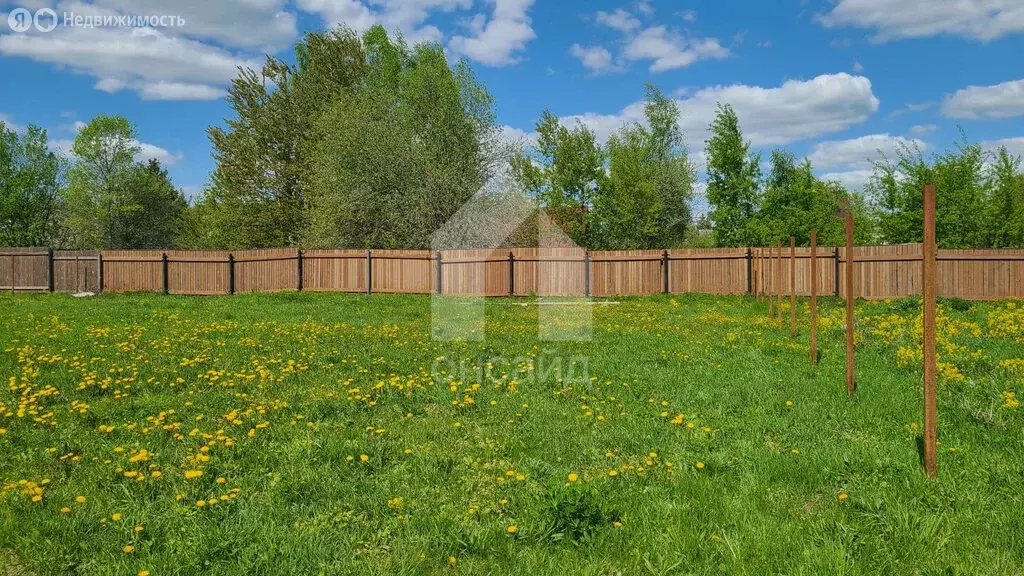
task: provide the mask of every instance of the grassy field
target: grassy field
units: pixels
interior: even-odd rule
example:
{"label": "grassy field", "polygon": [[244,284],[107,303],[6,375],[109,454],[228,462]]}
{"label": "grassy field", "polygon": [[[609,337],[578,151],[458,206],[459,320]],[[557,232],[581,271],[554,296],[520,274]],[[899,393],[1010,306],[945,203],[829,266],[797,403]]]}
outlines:
{"label": "grassy field", "polygon": [[488,337],[480,342],[433,342],[430,301],[427,297],[293,293],[209,298],[132,295],[78,299],[57,295],[0,297],[0,423],[0,564],[13,574],[731,574],[1024,574],[1024,411],[1017,408],[1024,380],[1024,305],[944,302],[940,319],[939,478],[925,479],[919,462],[920,382],[916,300],[858,305],[858,392],[849,400],[844,387],[842,313],[837,300],[823,302],[820,366],[809,366],[806,301],[799,306],[801,329],[795,341],[755,299],[693,296],[632,299],[594,309],[590,342],[539,342],[536,307],[502,299],[488,301]]}

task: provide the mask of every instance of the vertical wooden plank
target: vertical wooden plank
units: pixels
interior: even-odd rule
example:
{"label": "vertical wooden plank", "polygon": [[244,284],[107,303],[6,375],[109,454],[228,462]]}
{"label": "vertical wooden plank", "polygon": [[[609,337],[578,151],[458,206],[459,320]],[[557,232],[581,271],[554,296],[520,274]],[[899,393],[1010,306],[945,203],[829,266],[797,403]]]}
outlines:
{"label": "vertical wooden plank", "polygon": [[[768,312],[769,318],[774,317],[774,304],[775,302],[773,290],[766,290],[769,306],[769,310]],[[773,253],[770,246],[767,250],[766,264],[768,267],[768,272],[767,276],[769,280],[773,278],[772,271],[772,257]],[[772,282],[774,288],[775,281]]]}
{"label": "vertical wooden plank", "polygon": [[811,248],[809,279],[810,285],[810,338],[811,360],[812,365],[816,365],[818,361],[817,346],[817,286],[818,282],[817,259],[817,230],[812,228],[810,236],[810,250]]}
{"label": "vertical wooden plank", "polygon": [[782,302],[783,294],[782,285],[783,281],[782,260],[782,245],[781,241],[777,241],[776,250],[776,262],[777,266],[776,275],[776,290],[777,301],[776,305],[777,313],[777,321],[781,326],[782,318]]}
{"label": "vertical wooden plank", "polygon": [[923,208],[924,214],[923,277],[923,366],[924,379],[923,383],[924,409],[924,461],[925,471],[928,476],[937,476],[937,398],[936,375],[936,270],[935,187],[928,184],[924,190]]}

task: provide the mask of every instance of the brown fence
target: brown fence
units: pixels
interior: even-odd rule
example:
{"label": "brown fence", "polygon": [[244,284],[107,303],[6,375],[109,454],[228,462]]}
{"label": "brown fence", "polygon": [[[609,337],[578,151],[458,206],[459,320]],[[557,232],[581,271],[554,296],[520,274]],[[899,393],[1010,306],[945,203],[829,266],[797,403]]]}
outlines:
{"label": "brown fence", "polygon": [[[810,294],[810,248],[797,248],[793,258],[787,245],[780,252],[775,248],[696,249],[587,252],[578,248],[522,248],[495,250],[309,250],[281,249],[234,251],[53,251],[43,248],[0,248],[0,290],[19,292],[65,291],[120,292],[143,291],[203,295],[289,290],[505,296],[608,296],[671,293],[741,294],[764,291],[773,294],[780,282],[784,294],[790,291],[791,266],[795,268],[797,295]],[[938,257],[939,295],[974,300],[1024,298],[1024,250],[939,250]],[[856,296],[882,300],[921,292],[921,244],[888,246],[860,246],[854,248],[853,267]],[[848,267],[843,249],[819,247],[818,293],[841,295]]]}

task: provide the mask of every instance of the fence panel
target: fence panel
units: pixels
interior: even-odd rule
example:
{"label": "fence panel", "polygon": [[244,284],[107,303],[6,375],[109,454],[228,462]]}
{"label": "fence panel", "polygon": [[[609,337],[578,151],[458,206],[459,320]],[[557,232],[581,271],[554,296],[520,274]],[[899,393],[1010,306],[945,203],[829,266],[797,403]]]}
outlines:
{"label": "fence panel", "polygon": [[168,289],[170,294],[197,295],[218,295],[230,293],[230,268],[228,251],[167,251],[168,263]]}
{"label": "fence panel", "polygon": [[310,250],[303,253],[303,289],[312,291],[367,292],[367,277],[366,250]]}
{"label": "fence panel", "polygon": [[99,251],[54,251],[53,273],[54,273],[53,287],[55,291],[76,293],[81,292],[100,292],[99,279]]}
{"label": "fence panel", "polygon": [[245,250],[232,252],[235,264],[235,293],[260,292],[272,292],[298,289],[298,249],[266,249],[264,250]]}
{"label": "fence panel", "polygon": [[596,297],[618,295],[649,295],[663,292],[663,250],[632,250],[630,251],[604,251],[591,253],[591,294]]}
{"label": "fence panel", "polygon": [[712,294],[741,294],[747,291],[747,272],[746,247],[732,249],[678,249],[669,251],[669,292],[675,294],[694,292]]}
{"label": "fence panel", "polygon": [[163,251],[155,250],[106,250],[101,252],[102,260],[102,275],[103,281],[102,292],[129,292],[142,291],[159,292],[163,291],[163,265],[162,261]]}
{"label": "fence panel", "polygon": [[0,248],[0,291],[28,292],[49,290],[49,249],[29,247],[30,248]]}
{"label": "fence panel", "polygon": [[509,249],[478,249],[474,250],[442,250],[442,277],[443,293],[447,295],[480,296],[507,296],[509,292],[510,264],[509,266]]}
{"label": "fence panel", "polygon": [[527,296],[533,294],[540,296],[584,296],[586,292],[586,253],[584,249],[575,247],[541,247],[539,248],[515,248],[511,250],[516,260],[514,269],[515,275],[515,296]]}

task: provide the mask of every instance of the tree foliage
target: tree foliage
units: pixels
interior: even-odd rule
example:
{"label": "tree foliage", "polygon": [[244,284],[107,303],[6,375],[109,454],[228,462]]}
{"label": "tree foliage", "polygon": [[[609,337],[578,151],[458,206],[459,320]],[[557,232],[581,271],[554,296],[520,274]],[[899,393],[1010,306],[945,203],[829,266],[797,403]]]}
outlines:
{"label": "tree foliage", "polygon": [[756,243],[757,239],[752,223],[759,206],[760,155],[749,153],[749,142],[744,141],[737,116],[729,104],[719,104],[710,129],[712,136],[706,141],[707,164],[707,197],[710,208],[710,217],[714,227],[715,245],[727,247],[748,246]]}
{"label": "tree foliage", "polygon": [[61,244],[59,221],[61,193],[65,183],[67,163],[62,156],[48,149],[46,130],[31,125],[20,135],[0,121],[0,246],[40,246]]}

